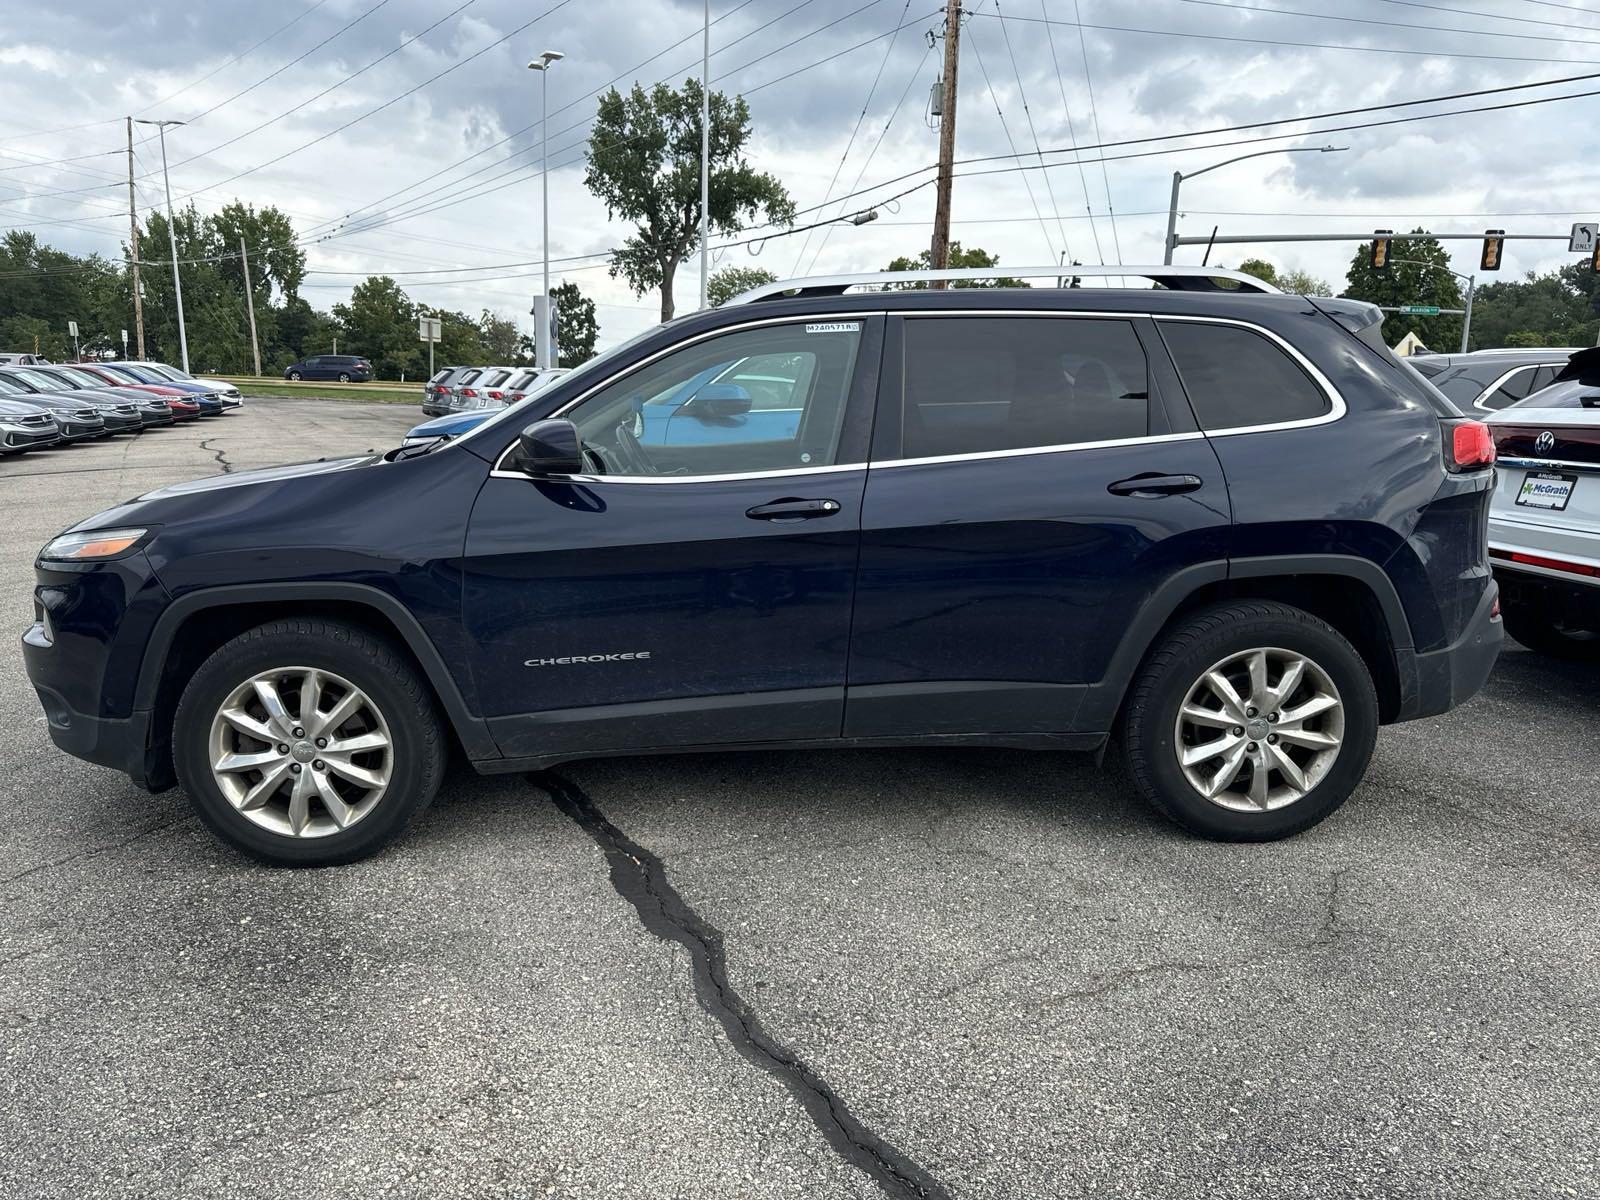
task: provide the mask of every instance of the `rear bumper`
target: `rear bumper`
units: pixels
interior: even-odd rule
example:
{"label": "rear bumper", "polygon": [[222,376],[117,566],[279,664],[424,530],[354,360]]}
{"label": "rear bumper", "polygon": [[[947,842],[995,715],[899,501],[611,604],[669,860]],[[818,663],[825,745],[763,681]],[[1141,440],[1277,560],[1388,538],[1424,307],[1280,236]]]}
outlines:
{"label": "rear bumper", "polygon": [[1401,705],[1395,721],[1405,721],[1441,714],[1467,702],[1480,691],[1492,671],[1504,643],[1505,634],[1497,609],[1499,584],[1490,582],[1464,632],[1456,642],[1436,651],[1420,653],[1408,649],[1396,651],[1402,694]]}

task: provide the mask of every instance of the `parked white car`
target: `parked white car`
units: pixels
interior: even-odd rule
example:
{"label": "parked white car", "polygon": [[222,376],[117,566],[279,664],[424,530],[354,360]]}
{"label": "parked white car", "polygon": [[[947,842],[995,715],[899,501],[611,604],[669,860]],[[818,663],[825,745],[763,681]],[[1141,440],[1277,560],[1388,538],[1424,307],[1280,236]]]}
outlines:
{"label": "parked white car", "polygon": [[1500,586],[1506,631],[1532,650],[1600,663],[1600,347],[1574,353],[1553,384],[1486,419],[1497,444],[1498,481],[1489,519],[1490,558]]}

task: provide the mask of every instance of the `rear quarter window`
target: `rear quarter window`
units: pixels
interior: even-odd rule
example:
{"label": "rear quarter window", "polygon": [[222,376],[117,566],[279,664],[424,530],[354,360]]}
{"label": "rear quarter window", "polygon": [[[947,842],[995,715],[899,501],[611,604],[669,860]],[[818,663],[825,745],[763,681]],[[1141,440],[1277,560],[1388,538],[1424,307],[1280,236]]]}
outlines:
{"label": "rear quarter window", "polygon": [[1330,398],[1292,357],[1267,336],[1240,326],[1205,322],[1164,319],[1157,322],[1201,429],[1213,431],[1315,419],[1332,411]]}

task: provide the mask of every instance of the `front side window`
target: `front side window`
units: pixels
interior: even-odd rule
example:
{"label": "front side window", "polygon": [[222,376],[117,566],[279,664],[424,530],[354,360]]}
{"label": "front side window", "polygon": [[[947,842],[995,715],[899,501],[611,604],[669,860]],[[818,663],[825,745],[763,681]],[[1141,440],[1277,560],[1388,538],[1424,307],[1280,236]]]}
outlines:
{"label": "front side window", "polygon": [[587,456],[601,474],[662,477],[735,474],[821,467],[836,464],[842,424],[865,323],[860,319],[800,322],[736,331],[676,350],[598,391],[568,414],[577,426]]}
{"label": "front side window", "polygon": [[1149,392],[1146,357],[1131,322],[1116,319],[998,316],[909,318],[905,324],[903,452],[905,458],[939,457],[1139,438],[1149,433]]}
{"label": "front side window", "polygon": [[1200,426],[1207,432],[1315,419],[1331,412],[1331,400],[1315,382],[1279,345],[1264,335],[1244,327],[1209,322],[1162,320],[1158,324]]}

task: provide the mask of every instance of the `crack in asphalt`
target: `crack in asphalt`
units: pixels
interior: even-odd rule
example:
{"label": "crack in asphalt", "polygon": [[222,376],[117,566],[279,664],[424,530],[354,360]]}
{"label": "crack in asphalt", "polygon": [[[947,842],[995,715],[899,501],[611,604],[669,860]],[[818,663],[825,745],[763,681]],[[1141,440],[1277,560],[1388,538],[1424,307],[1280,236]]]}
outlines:
{"label": "crack in asphalt", "polygon": [[45,862],[0,879],[0,886],[8,885],[44,871],[86,858],[91,858],[123,848],[151,835],[193,819],[193,813],[183,813],[170,819],[147,826],[127,837],[111,843],[84,848],[61,858]]}
{"label": "crack in asphalt", "polygon": [[723,935],[685,902],[670,883],[663,862],[613,825],[590,797],[570,781],[552,772],[529,774],[528,781],[550,794],[557,808],[594,839],[607,858],[613,888],[635,908],[645,928],[660,939],[680,944],[689,952],[699,1006],[720,1022],[727,1036],[744,1058],[784,1083],[834,1150],[868,1175],[894,1200],[951,1200],[948,1191],[936,1178],[864,1125],[809,1065],[765,1030],[749,1005],[728,981]]}
{"label": "crack in asphalt", "polygon": [[198,443],[199,448],[212,454],[217,462],[221,466],[223,474],[231,474],[235,468],[227,460],[225,450],[214,448],[208,443],[216,439],[207,439]]}

